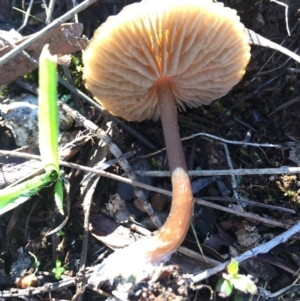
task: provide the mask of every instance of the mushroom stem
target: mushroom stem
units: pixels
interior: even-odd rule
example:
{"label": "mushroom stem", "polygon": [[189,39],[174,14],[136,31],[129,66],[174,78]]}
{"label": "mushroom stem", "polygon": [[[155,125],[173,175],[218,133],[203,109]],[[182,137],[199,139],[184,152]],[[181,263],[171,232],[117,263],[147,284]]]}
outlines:
{"label": "mushroom stem", "polygon": [[193,198],[190,181],[188,174],[180,137],[179,133],[176,109],[175,101],[170,80],[165,79],[157,84],[158,100],[161,112],[161,117],[169,164],[172,175],[172,203],[170,212],[166,222],[153,238],[150,249],[147,252],[153,263],[164,261],[166,261],[171,254],[175,252],[184,239],[189,227],[192,213],[193,203]]}
{"label": "mushroom stem", "polygon": [[177,114],[177,108],[176,108],[174,95],[172,90],[171,81],[168,79],[162,79],[157,84],[157,88],[158,102],[160,109],[161,115],[161,119],[164,135],[166,148],[168,157],[169,165],[171,173],[173,172],[176,167],[180,167],[187,171],[187,168],[182,146],[179,130]]}

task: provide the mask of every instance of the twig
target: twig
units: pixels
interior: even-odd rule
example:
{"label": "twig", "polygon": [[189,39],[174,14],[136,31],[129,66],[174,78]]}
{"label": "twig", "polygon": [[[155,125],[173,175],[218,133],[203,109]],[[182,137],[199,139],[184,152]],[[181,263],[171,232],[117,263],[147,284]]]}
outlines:
{"label": "twig", "polygon": [[22,30],[26,25],[28,21],[29,15],[32,7],[33,1],[34,0],[30,0],[29,5],[26,11],[24,21],[23,19],[23,23],[19,29],[17,29],[18,32]]}
{"label": "twig", "polygon": [[44,3],[46,10],[46,16],[47,14],[46,20],[46,24],[49,24],[51,21],[51,19],[53,11],[55,4],[56,1],[54,0],[50,0],[49,7],[47,8],[45,4],[45,0]]}
{"label": "twig", "polygon": [[[37,66],[38,66],[38,61],[32,57],[24,50],[23,49],[20,53],[20,55],[21,55],[33,64]],[[12,48],[17,48],[17,45],[11,41],[9,41],[9,40],[2,37],[0,37],[1,41],[2,40],[8,45]]]}
{"label": "twig", "polygon": [[291,72],[298,73],[300,73],[300,69],[299,68],[295,68],[289,67],[286,69]]}
{"label": "twig", "polygon": [[[196,137],[201,136],[209,138],[215,140],[225,143],[229,144],[246,146],[263,147],[270,147],[279,148],[279,150],[282,146],[278,144],[260,143],[253,143],[245,141],[240,141],[230,140],[220,137],[210,134],[200,132],[202,133],[198,133],[182,138],[181,141],[183,141],[195,138]],[[145,158],[156,155],[166,150],[166,148],[165,148],[160,149],[160,150],[147,155],[141,156],[138,157],[140,158]]]}
{"label": "twig", "polygon": [[247,35],[248,33],[249,42],[250,44],[265,47],[270,48],[278,51],[290,57],[299,63],[300,63],[300,56],[284,47],[279,45],[279,44],[272,42],[272,41],[257,34],[253,31],[249,29],[246,29]]}
{"label": "twig", "polygon": [[[76,23],[80,22],[78,20],[78,16],[76,13],[74,16],[74,22]],[[72,0],[73,7],[77,6],[78,4],[76,0]]]}
{"label": "twig", "polygon": [[262,217],[253,213],[252,213],[237,211],[233,209],[224,207],[213,203],[207,202],[201,199],[195,198],[194,199],[195,203],[208,207],[233,214],[237,216],[240,216],[250,220],[270,226],[275,226],[287,229],[291,226],[286,223],[284,223],[277,221],[265,218]]}
{"label": "twig", "polygon": [[[71,99],[73,100],[75,104],[76,110],[80,112],[84,112],[84,108],[83,105],[79,99],[78,94],[71,91]],[[69,66],[63,65],[62,64],[62,69],[66,78],[66,80],[71,86],[74,86],[74,84],[72,76],[70,71]],[[65,81],[61,78],[60,77],[60,82]]]}
{"label": "twig", "polygon": [[235,120],[239,123],[243,125],[248,128],[254,132],[258,134],[258,131],[256,130],[251,126],[245,122],[236,117],[234,117],[234,121]]}
{"label": "twig", "polygon": [[[287,65],[291,59],[289,56],[280,66],[279,66],[275,68],[269,70],[263,71],[262,71],[267,63],[275,53],[275,51],[268,59],[266,62],[259,70],[250,80],[250,82],[252,82],[256,79],[258,75],[263,75],[268,74],[270,73],[281,69]],[[295,68],[287,67],[286,66],[286,70],[289,71],[294,72]],[[299,51],[299,47],[298,47],[295,49],[295,53],[297,53]]]}
{"label": "twig", "polygon": [[[133,172],[128,162],[122,155],[122,153],[115,143],[113,143],[108,135],[101,129],[99,127],[76,111],[72,109],[64,103],[59,102],[59,106],[67,115],[72,117],[79,125],[83,126],[91,132],[97,136],[104,142],[108,145],[111,152],[118,160],[120,165],[126,173],[129,178],[134,181],[137,181],[137,177]],[[134,192],[137,198],[140,200],[143,205],[145,210],[154,224],[159,228],[160,228],[162,224],[160,220],[154,211],[152,207],[148,201],[143,191],[138,187],[134,186]]]}
{"label": "twig", "polygon": [[[300,231],[300,223],[298,223],[283,233],[274,238],[268,242],[260,245],[234,258],[237,262],[241,262],[247,259],[254,257],[259,254],[268,252],[273,248],[277,246],[278,244],[286,242],[290,237]],[[191,280],[194,282],[198,282],[203,280],[225,269],[230,262],[231,261],[226,261],[228,262],[223,263],[220,265],[211,269],[206,270],[206,271],[194,276]]]}
{"label": "twig", "polygon": [[[250,81],[251,82],[257,78],[258,74],[262,74],[262,72],[261,72],[273,57],[274,57],[275,53],[275,52],[271,54],[271,55],[265,62],[259,70]],[[297,21],[291,30],[291,32],[294,32],[298,26],[298,25]],[[289,57],[283,64],[282,66],[284,66],[290,61],[291,57]],[[282,46],[286,41],[288,37],[285,37],[280,44]],[[287,47],[289,47],[297,40],[292,41]],[[293,52],[298,52],[299,49],[297,47],[296,50]]]}
{"label": "twig", "polygon": [[[228,168],[229,166],[230,170],[233,170],[233,166],[230,155],[227,145],[228,144],[223,143],[223,145],[225,152],[225,156],[227,160]],[[236,199],[239,199],[239,196],[237,190],[238,187],[235,175],[230,175],[231,179],[232,186],[233,192],[234,195]]]}
{"label": "twig", "polygon": [[54,291],[59,290],[65,287],[73,286],[77,283],[76,282],[75,278],[68,278],[68,279],[57,282],[52,283],[48,283],[43,286],[35,288],[30,287],[26,289],[12,289],[9,291],[0,291],[0,297],[3,298],[14,298],[12,297],[18,298],[26,296],[28,296],[40,294],[45,294],[45,293]]}
{"label": "twig", "polygon": [[289,213],[294,214],[296,214],[296,211],[291,209],[276,206],[258,202],[253,200],[249,200],[244,198],[238,199],[228,197],[214,196],[215,197],[200,196],[205,200],[211,201],[226,202],[232,202],[243,203],[251,206],[258,207],[266,208],[271,210],[275,210]]}
{"label": "twig", "polygon": [[[196,170],[188,171],[189,176],[201,177],[210,176],[217,176],[240,175],[258,175],[281,174],[295,174],[300,173],[300,167],[295,167],[281,166],[283,167],[275,168],[250,169],[244,169],[222,170]],[[171,172],[167,171],[135,171],[136,175],[155,177],[169,177]]]}
{"label": "twig", "polygon": [[290,37],[291,34],[289,29],[288,20],[288,5],[282,2],[280,2],[276,0],[270,0],[270,2],[274,2],[285,7],[285,16],[286,26],[287,32]]}
{"label": "twig", "polygon": [[[83,234],[82,247],[80,262],[79,272],[83,272],[86,267],[86,261],[88,252],[89,240],[89,228],[90,214],[90,210],[93,198],[93,195],[95,191],[97,185],[99,181],[100,177],[96,177],[98,178],[94,179],[88,183],[87,182],[88,186],[84,187],[83,186],[84,194],[84,198],[82,206],[83,206],[84,216]],[[85,289],[84,288],[84,284],[81,282],[76,284],[76,298],[73,298],[74,301],[79,301],[83,299]],[[86,179],[87,175],[85,175]]]}
{"label": "twig", "polygon": [[[300,167],[295,167],[281,166],[283,167],[275,168],[250,169],[243,169],[221,170],[196,170],[188,171],[189,176],[201,177],[212,176],[219,176],[238,175],[242,176],[243,175],[258,175],[281,174],[295,174],[300,173]],[[134,171],[137,175],[153,177],[169,177],[171,172],[167,171]]]}
{"label": "twig", "polygon": [[[59,161],[59,165],[67,167],[77,169],[83,171],[91,172],[111,179],[120,181],[129,184],[142,188],[146,189],[170,196],[172,196],[172,192],[162,189],[158,188],[145,184],[121,177],[117,175],[113,174],[100,170],[95,170],[97,169],[87,167],[72,163],[65,162],[63,161]],[[194,200],[199,204],[219,210],[234,214],[235,215],[244,217],[252,220],[258,222],[274,226],[285,228],[289,228],[290,225],[265,218],[259,216],[254,214],[243,212],[238,212],[232,209],[223,207],[219,205],[215,204],[199,199],[195,198]],[[10,151],[4,151],[0,150],[0,155],[10,155],[14,156],[15,154],[19,157],[29,157],[40,160],[40,156],[31,155],[23,156],[26,154]]]}
{"label": "twig", "polygon": [[288,107],[289,106],[294,104],[300,101],[300,96],[296,97],[288,101],[284,102],[285,103],[281,105],[277,107],[276,107],[275,111],[271,112],[268,116],[269,117],[282,110]]}
{"label": "twig", "polygon": [[[100,178],[92,173],[85,173],[83,178],[80,184],[80,194],[83,199],[84,222],[83,229],[84,227],[84,232],[82,244],[82,249],[80,263],[79,271],[83,271],[86,267],[86,261],[88,250],[89,232],[90,214],[90,210],[93,199],[93,196]],[[103,158],[105,158],[109,150],[108,146],[101,140],[99,140],[96,147],[97,151],[94,151],[90,165],[94,165],[96,161],[97,162],[95,167],[99,168],[102,164]],[[77,284],[76,297],[77,295],[76,301],[81,299],[83,295],[81,292],[82,284]],[[112,134],[112,122],[108,122],[107,125],[108,127],[106,132],[108,136]]]}
{"label": "twig", "polygon": [[58,26],[65,22],[75,15],[77,13],[85,9],[93,3],[97,1],[98,0],[86,0],[80,4],[62,16],[58,18],[54,21],[38,32],[38,33],[31,36],[25,41],[19,45],[18,46],[18,47],[13,49],[9,52],[1,57],[0,60],[0,67],[6,63],[34,42],[41,36],[52,29],[53,28]]}
{"label": "twig", "polygon": [[[263,294],[263,296],[265,299],[266,300],[271,299],[284,300],[284,298],[282,296],[284,293],[288,293],[288,291],[292,288],[296,286],[298,287],[298,291],[297,289],[298,292],[300,287],[299,282],[300,276],[298,276],[293,282],[292,284],[285,287],[276,292],[272,293],[271,293],[263,288],[262,288],[259,290],[260,294]],[[280,298],[279,298],[280,296],[282,297]]]}
{"label": "twig", "polygon": [[[251,169],[244,169],[222,170],[198,170],[188,171],[189,176],[210,176],[233,175],[256,175],[279,174],[295,174],[300,173],[300,167],[295,167],[281,166],[283,167],[275,168]],[[30,159],[36,160],[40,160],[39,156],[14,151],[10,151],[0,150],[0,155],[20,157]],[[170,171],[134,171],[135,174],[143,176],[160,177],[170,177]],[[111,178],[128,184],[135,183],[125,178],[109,173],[103,171],[101,175],[99,170],[98,172],[100,175]],[[59,165],[71,168],[78,168],[72,166],[79,166],[81,171],[83,170],[83,166],[63,161],[59,161]],[[147,188],[146,186],[140,186],[146,184],[142,184],[138,187]],[[94,169],[90,169],[85,171],[90,171]]]}
{"label": "twig", "polygon": [[199,253],[182,246],[181,245],[178,249],[178,252],[187,256],[195,259],[200,262],[202,267],[204,266],[209,267],[214,267],[220,264],[221,264],[221,262],[203,255]]}
{"label": "twig", "polygon": [[259,147],[268,147],[281,148],[281,145],[277,144],[261,143],[253,143],[245,141],[238,141],[230,140],[216,136],[211,134],[203,133],[197,133],[190,136],[183,138],[182,141],[186,140],[200,136],[202,136],[210,138],[224,143],[236,145],[243,145]]}
{"label": "twig", "polygon": [[257,86],[255,90],[249,93],[243,97],[228,109],[219,116],[215,121],[217,121],[226,114],[232,110],[240,105],[247,100],[251,98],[260,92],[277,79],[284,75],[286,73],[286,69],[282,69],[280,72],[276,73],[277,74],[270,79]]}

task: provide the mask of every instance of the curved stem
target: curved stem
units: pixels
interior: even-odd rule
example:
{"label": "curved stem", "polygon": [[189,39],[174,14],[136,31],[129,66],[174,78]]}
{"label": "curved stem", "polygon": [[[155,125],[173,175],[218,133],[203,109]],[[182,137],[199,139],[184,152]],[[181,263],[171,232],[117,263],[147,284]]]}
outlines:
{"label": "curved stem", "polygon": [[163,226],[151,240],[151,246],[147,253],[152,263],[156,263],[167,260],[170,254],[175,252],[184,239],[189,227],[192,213],[193,203],[193,198],[190,181],[188,174],[180,137],[177,118],[177,110],[170,80],[164,79],[157,84],[158,100],[160,108],[164,135],[169,164],[172,175],[172,204],[169,216]]}
{"label": "curved stem", "polygon": [[162,121],[170,168],[172,175],[172,185],[173,189],[172,196],[172,204],[170,213],[165,223],[159,231],[152,237],[139,240],[127,247],[110,255],[104,262],[95,269],[94,274],[88,281],[96,286],[103,281],[108,279],[112,282],[114,277],[122,275],[124,278],[134,275],[136,281],[140,281],[149,275],[153,273],[153,265],[167,261],[172,253],[175,252],[184,239],[189,228],[193,205],[193,197],[190,183],[180,138],[178,127],[176,107],[170,80],[166,79],[157,84],[157,88]]}

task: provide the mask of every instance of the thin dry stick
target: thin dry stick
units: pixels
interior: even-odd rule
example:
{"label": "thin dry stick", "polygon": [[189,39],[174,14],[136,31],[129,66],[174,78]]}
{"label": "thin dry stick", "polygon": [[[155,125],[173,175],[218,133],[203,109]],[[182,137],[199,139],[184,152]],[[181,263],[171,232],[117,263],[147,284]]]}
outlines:
{"label": "thin dry stick", "polygon": [[[225,149],[225,154],[227,161],[228,167],[231,169],[229,170],[233,170],[233,165],[230,156],[229,151],[227,145],[228,144],[223,143],[224,151]],[[238,199],[239,199],[239,196],[237,190],[238,187],[235,175],[231,175],[231,180],[233,192],[235,198]]]}
{"label": "thin dry stick", "polygon": [[258,202],[256,201],[243,198],[237,199],[229,197],[225,197],[217,196],[212,197],[202,196],[203,199],[207,201],[215,201],[231,203],[232,202],[243,203],[241,204],[257,207],[266,208],[270,210],[276,210],[293,214],[296,214],[296,211],[291,209],[276,206]]}
{"label": "thin dry stick", "polygon": [[[258,75],[263,75],[268,74],[275,71],[279,70],[286,66],[291,59],[289,56],[285,61],[284,63],[283,63],[279,66],[269,70],[263,71],[259,71],[264,69],[261,66],[261,69],[251,78],[250,82],[252,82],[256,79]],[[291,72],[295,72],[296,68],[286,67],[286,70]],[[297,47],[294,52],[297,53],[299,51],[299,47]],[[266,61],[269,61],[270,57],[269,59]]]}
{"label": "thin dry stick", "polygon": [[290,37],[291,34],[289,29],[288,20],[288,5],[282,2],[280,2],[276,0],[271,0],[269,1],[274,2],[285,7],[285,16],[286,26],[287,32]]}
{"label": "thin dry stick", "polygon": [[[275,51],[265,62],[262,66],[250,80],[250,82],[252,82],[256,79],[258,75],[263,74],[262,71],[272,58],[274,57],[275,53]],[[290,56],[283,64],[282,67],[286,65],[284,64],[287,64],[291,58]],[[292,32],[297,28],[298,24],[296,23],[292,29],[291,32]],[[287,38],[283,39],[280,45],[283,45],[286,41]],[[289,46],[293,44],[295,42],[292,42]],[[298,47],[295,51],[296,52],[298,51]]]}
{"label": "thin dry stick", "polygon": [[286,101],[285,102],[285,103],[277,107],[276,107],[275,111],[274,111],[269,114],[268,113],[268,117],[270,117],[275,114],[284,109],[285,109],[291,105],[292,105],[299,102],[300,100],[300,96],[296,97],[290,100]]}
{"label": "thin dry stick", "polygon": [[[76,23],[80,22],[78,20],[78,16],[76,13],[74,16],[74,22]],[[78,4],[76,0],[72,0],[73,7],[77,6]]]}
{"label": "thin dry stick", "polygon": [[[98,183],[101,177],[96,177],[96,174],[86,173],[83,178],[81,182],[81,195],[83,196],[83,200],[84,220],[84,235],[82,243],[82,249],[80,263],[79,271],[83,271],[86,267],[86,260],[88,251],[89,233],[90,211],[94,193]],[[76,294],[77,296],[76,301],[82,298],[81,289],[82,285],[80,283],[77,287]],[[97,145],[99,149],[105,149],[108,153],[108,148],[103,141],[100,140]],[[111,122],[110,121],[106,133],[111,136],[112,132]],[[101,162],[99,162],[96,164],[98,168],[102,165]]]}
{"label": "thin dry stick", "polygon": [[[77,169],[82,171],[91,172],[111,179],[116,180],[135,186],[153,191],[170,196],[173,194],[169,191],[138,182],[127,179],[114,174],[108,173],[108,172],[87,167],[72,163],[65,162],[63,161],[59,161],[59,165],[67,167]],[[250,213],[236,211],[232,209],[223,207],[219,205],[215,204],[199,199],[195,198],[194,200],[199,204],[219,210],[234,214],[235,215],[244,217],[251,220],[265,224],[289,229],[290,225],[265,218],[263,218],[257,215]],[[32,158],[35,159],[40,160],[40,156],[31,155],[10,151],[4,151],[0,150],[0,155],[10,155],[20,157]]]}
{"label": "thin dry stick", "polygon": [[[213,203],[207,202],[201,199],[195,198],[194,199],[195,203],[208,207],[233,214],[237,216],[240,216],[253,221],[264,224],[270,226],[276,226],[287,229],[291,227],[293,225],[289,225],[286,223],[279,222],[275,220],[271,220],[266,218],[260,217],[260,216],[253,213],[250,213],[237,211],[233,209],[224,207]],[[166,192],[163,193],[167,194]]]}
{"label": "thin dry stick", "polygon": [[[83,272],[85,270],[86,266],[86,262],[88,250],[89,236],[89,227],[90,213],[90,209],[92,202],[94,193],[97,185],[99,181],[100,177],[99,177],[93,181],[91,185],[87,188],[83,203],[84,217],[84,223],[83,227],[84,231],[82,243],[82,249],[81,253],[80,262],[79,272]],[[84,287],[84,283],[81,282],[76,284],[76,291],[75,298],[73,297],[72,301],[80,301],[83,299],[85,290]]]}
{"label": "thin dry stick", "polygon": [[213,267],[217,266],[222,263],[214,259],[210,258],[192,250],[182,246],[180,246],[177,251],[189,257],[196,259],[197,261],[201,262],[201,267]]}
{"label": "thin dry stick", "polygon": [[250,44],[265,47],[270,48],[278,51],[292,58],[296,61],[300,63],[300,56],[284,47],[265,38],[257,34],[253,31],[249,29],[246,29],[247,35],[248,33],[249,42]]}
{"label": "thin dry stick", "polygon": [[[298,73],[300,73],[300,69],[298,68],[287,67],[287,70],[291,72]],[[297,48],[298,50],[300,49],[298,48]]]}
{"label": "thin dry stick", "polygon": [[[78,96],[77,93],[73,93],[71,90],[71,98],[73,102],[74,100],[76,110],[80,112],[84,112],[84,108],[82,102],[80,101]],[[73,78],[72,77],[69,66],[63,65],[62,64],[62,69],[66,78],[66,80],[70,85],[74,86]],[[62,79],[60,79],[63,81],[66,81]]]}
{"label": "thin dry stick", "polygon": [[[220,137],[210,134],[201,132],[182,138],[181,141],[192,139],[199,136],[207,137],[207,138],[219,141],[225,143],[229,144],[247,146],[262,147],[266,147],[281,148],[281,145],[277,144],[261,143],[255,143],[244,141],[240,141],[230,140]],[[156,155],[166,150],[166,148],[165,148],[160,149],[160,150],[147,155],[141,156],[138,158],[145,158]]]}
{"label": "thin dry stick", "polygon": [[73,286],[75,285],[77,281],[76,281],[75,277],[73,278],[69,278],[65,280],[59,281],[60,282],[46,283],[45,285],[36,288],[30,287],[26,289],[15,289],[8,291],[0,291],[0,297],[3,298],[11,298],[13,297],[18,298],[40,294],[44,294],[48,292],[57,291],[55,290],[60,290],[65,287]]}
{"label": "thin dry stick", "polygon": [[47,9],[45,5],[46,10],[46,14],[47,16],[46,20],[46,24],[49,24],[51,21],[52,14],[54,9],[55,3],[57,1],[53,0],[50,0],[49,6]]}
{"label": "thin dry stick", "polygon": [[[127,160],[124,158],[122,153],[115,143],[114,144],[108,135],[101,129],[99,127],[76,111],[61,102],[58,103],[60,107],[68,116],[72,116],[73,120],[75,120],[78,124],[83,126],[97,136],[104,142],[108,145],[111,152],[118,160],[120,165],[126,173],[129,178],[133,181],[137,181],[137,177],[133,172]],[[148,201],[143,191],[138,187],[134,185],[134,192],[136,196],[141,202],[145,210],[154,224],[158,227],[159,229],[162,225],[161,221],[155,213],[151,205]]]}
{"label": "thin dry stick", "polygon": [[[263,296],[264,300],[272,299],[273,300],[284,300],[283,295],[285,293],[289,291],[292,287],[297,286],[299,292],[299,283],[300,277],[298,272],[298,277],[294,280],[292,284],[285,287],[276,292],[272,293],[264,288],[260,288],[260,292],[259,290],[260,296]],[[281,297],[281,298],[278,297],[282,296]],[[258,301],[258,299],[256,300]],[[290,292],[291,294],[291,291]]]}
{"label": "thin dry stick", "polygon": [[[252,169],[244,169],[222,170],[204,170],[200,171],[198,170],[188,171],[189,176],[206,176],[239,175],[257,175],[280,174],[295,174],[300,173],[300,167],[294,167],[282,166],[284,167],[274,168]],[[20,157],[30,159],[37,160],[41,160],[39,156],[13,151],[0,150],[0,155]],[[134,171],[134,173],[142,176],[159,177],[170,177],[170,171]],[[135,182],[119,176],[105,172],[101,175],[126,183],[135,183]],[[60,165],[67,167],[73,168],[70,163],[63,161],[59,161]],[[148,185],[142,186],[140,185],[145,185],[140,183],[139,187],[145,188],[147,189]],[[73,165],[76,166],[81,166],[79,165]],[[159,190],[156,191],[159,192]]]}
{"label": "thin dry stick", "polygon": [[[216,176],[241,175],[239,176],[246,175],[262,175],[285,174],[295,174],[300,173],[300,167],[295,167],[281,166],[283,167],[275,168],[250,169],[244,169],[222,170],[198,170],[188,171],[189,176],[203,177],[208,176]],[[169,177],[171,172],[167,171],[134,171],[137,175],[153,177]]]}
{"label": "thin dry stick", "polygon": [[38,32],[38,33],[31,36],[25,41],[0,58],[0,67],[6,63],[34,42],[41,36],[52,29],[53,28],[58,26],[65,22],[71,18],[76,14],[85,9],[93,3],[97,1],[98,0],[86,0],[80,4],[62,16],[58,18],[54,21]]}
{"label": "thin dry stick", "polygon": [[[24,50],[23,49],[20,53],[20,55],[21,55],[28,60],[33,64],[37,66],[38,66],[38,61],[32,57]],[[17,48],[17,45],[11,41],[8,40],[2,37],[0,37],[1,41],[2,40],[8,45],[12,48]]]}
{"label": "thin dry stick", "polygon": [[[243,125],[251,130],[256,133],[258,133],[258,131],[256,130],[251,126],[247,123],[243,121],[236,117],[234,117],[234,121],[235,120],[239,123]],[[247,142],[250,140],[246,140]]]}
{"label": "thin dry stick", "polygon": [[[281,243],[282,243],[286,242],[289,238],[295,234],[300,231],[300,223],[298,223],[283,233],[274,238],[266,243],[260,245],[234,258],[237,262],[241,262],[247,259],[254,257],[259,254],[266,253]],[[231,261],[226,261],[228,262],[223,263],[220,265],[211,269],[209,269],[195,276],[190,279],[194,282],[198,282],[208,278],[209,277],[225,269],[230,262]]]}
{"label": "thin dry stick", "polygon": [[213,139],[227,144],[239,145],[243,145],[258,147],[266,147],[281,148],[281,145],[277,144],[263,143],[253,143],[245,141],[237,141],[225,139],[221,137],[216,136],[211,134],[205,133],[200,132],[189,136],[182,139],[182,141],[191,139],[196,137],[201,136]]}
{"label": "thin dry stick", "polygon": [[30,2],[27,10],[25,14],[25,17],[23,23],[19,29],[17,29],[18,32],[22,30],[26,25],[28,21],[29,15],[32,7],[33,1],[34,0],[30,0]]}

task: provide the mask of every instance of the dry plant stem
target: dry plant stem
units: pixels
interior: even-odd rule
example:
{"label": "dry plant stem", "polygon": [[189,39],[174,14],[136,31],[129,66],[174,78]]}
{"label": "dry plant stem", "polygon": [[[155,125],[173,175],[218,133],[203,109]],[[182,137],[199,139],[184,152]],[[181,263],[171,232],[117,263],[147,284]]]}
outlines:
{"label": "dry plant stem", "polygon": [[0,66],[4,65],[7,62],[15,56],[34,42],[45,33],[57,26],[58,26],[67,21],[71,18],[76,14],[85,9],[98,0],[85,0],[85,1],[81,3],[68,12],[51,23],[37,33],[31,36],[25,41],[21,44],[0,58]]}
{"label": "dry plant stem", "polygon": [[[278,144],[260,143],[254,143],[243,141],[237,141],[224,139],[224,138],[209,134],[205,133],[198,133],[182,138],[181,141],[183,141],[196,138],[196,137],[201,136],[209,138],[207,140],[211,139],[219,141],[225,143],[236,145],[241,145],[259,147],[270,147],[279,148],[279,150],[282,146]],[[160,149],[160,150],[150,154],[142,156],[139,156],[139,158],[145,158],[156,155],[166,150],[165,149],[165,148]]]}
{"label": "dry plant stem", "polygon": [[[300,167],[293,167],[283,166],[278,168],[247,169],[220,170],[196,170],[188,171],[188,175],[193,177],[194,176],[200,177],[204,176],[241,175],[263,175],[286,174],[295,174],[300,173]],[[123,182],[135,185],[139,185],[139,187],[147,189],[158,192],[163,191],[158,188],[155,188],[146,184],[144,184],[129,180],[129,179],[106,172],[90,168],[89,171],[91,170],[97,174]],[[40,156],[31,154],[14,151],[8,151],[0,149],[0,156],[12,156],[17,157],[26,158],[30,160],[41,160]],[[170,171],[133,171],[137,175],[153,177],[170,177]],[[71,164],[60,159],[59,163],[60,165],[68,167],[77,169],[82,168],[81,170],[86,167],[79,165],[75,164],[71,166]],[[8,168],[5,164],[2,168],[2,172],[7,172],[8,170],[17,169],[13,166],[8,166]],[[1,188],[5,187],[3,184],[4,178],[0,175],[0,180]],[[130,156],[123,156],[124,158],[128,158]],[[43,170],[42,168],[39,170]]]}
{"label": "dry plant stem", "polygon": [[[278,245],[287,241],[290,237],[294,235],[298,232],[300,231],[300,223],[298,223],[286,231],[267,242],[247,251],[244,253],[234,258],[237,262],[241,262],[247,259],[252,258],[259,254],[266,253],[267,253],[272,249]],[[195,276],[190,279],[194,282],[198,282],[203,280],[225,269],[230,262],[231,261],[226,261],[228,262],[223,263],[215,268],[209,269]]]}
{"label": "dry plant stem", "polygon": [[[286,174],[295,174],[300,172],[300,167],[293,167],[284,166],[277,168],[268,168],[254,169],[250,169],[216,170],[196,170],[188,171],[189,176],[203,177],[210,176],[216,176],[241,175],[239,176],[246,175],[263,175]],[[143,176],[156,177],[170,177],[170,171],[135,171],[135,174]]]}
{"label": "dry plant stem", "polygon": [[[117,146],[117,145],[113,143],[108,135],[101,129],[97,127],[94,123],[87,119],[78,112],[72,109],[68,106],[62,102],[58,102],[60,108],[70,116],[76,121],[78,125],[84,126],[85,128],[89,130],[93,133],[105,143],[109,146],[111,153],[117,158],[120,165],[124,170],[129,178],[134,181],[137,181],[137,177],[133,172],[130,165],[123,155],[121,151]],[[138,187],[134,186],[134,192],[136,196],[141,202],[145,210],[154,224],[159,229],[162,224],[160,220],[145,196],[144,192]]]}
{"label": "dry plant stem", "polygon": [[[100,176],[102,176],[136,186],[163,194],[171,196],[172,194],[171,192],[163,189],[158,188],[145,184],[138,182],[133,181],[129,179],[113,174],[107,172],[102,170],[96,170],[95,168],[91,168],[72,163],[61,161],[59,161],[59,165],[87,172],[92,172]],[[209,207],[226,212],[239,216],[241,216],[257,222],[278,227],[284,228],[288,228],[292,225],[290,225],[273,220],[261,217],[257,215],[245,212],[241,212],[199,199],[193,199],[201,205]],[[0,150],[0,155],[14,155],[12,156],[31,158],[38,160],[41,160],[40,156],[26,154],[24,153],[20,153],[12,151],[6,151]],[[43,171],[42,167],[40,170]],[[300,167],[298,171],[300,171]]]}
{"label": "dry plant stem", "polygon": [[147,252],[152,262],[159,262],[165,259],[165,257],[177,250],[177,249],[185,237],[189,227],[192,213],[193,203],[193,197],[189,177],[187,173],[187,169],[179,134],[177,116],[174,96],[172,91],[171,82],[168,80],[162,80],[157,84],[158,102],[160,107],[163,129],[170,169],[172,176],[172,203],[170,212],[167,221],[152,239],[150,248]]}
{"label": "dry plant stem", "polygon": [[19,29],[16,31],[20,32],[27,24],[28,20],[31,10],[33,2],[33,0],[31,0],[27,9],[26,14],[25,12],[25,17],[23,23]]}
{"label": "dry plant stem", "polygon": [[249,42],[251,45],[255,45],[270,48],[276,50],[290,57],[296,61],[300,63],[300,56],[284,47],[265,38],[257,34],[253,31],[249,29],[246,29],[246,32],[248,36]]}
{"label": "dry plant stem", "polygon": [[[29,287],[26,289],[22,289],[6,290],[0,291],[0,298],[11,298],[13,297],[18,298],[40,294],[44,294],[48,292],[57,291],[61,291],[61,290],[66,287],[73,286],[79,281],[74,277],[72,278],[67,278],[66,280],[62,280],[58,282],[48,283],[42,286],[34,288],[35,287]],[[26,300],[28,299],[26,298],[22,298]]]}

